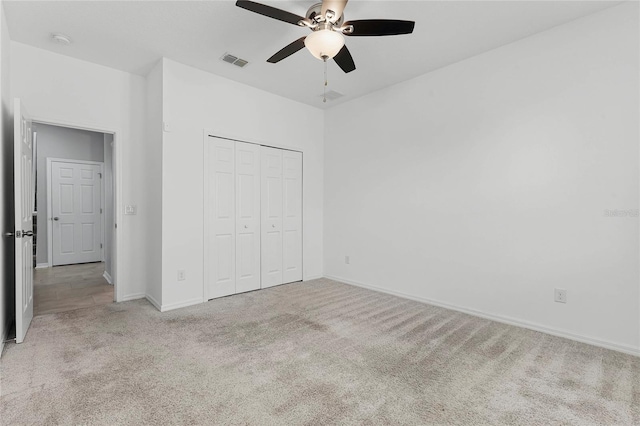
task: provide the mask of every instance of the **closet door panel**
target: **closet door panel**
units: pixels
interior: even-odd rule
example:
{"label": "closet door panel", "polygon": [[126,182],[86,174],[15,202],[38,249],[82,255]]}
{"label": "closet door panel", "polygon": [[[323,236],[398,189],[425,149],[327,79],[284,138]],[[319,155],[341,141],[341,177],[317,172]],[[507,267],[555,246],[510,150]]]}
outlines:
{"label": "closet door panel", "polygon": [[302,153],[289,151],[283,151],[283,156],[282,160],[283,166],[283,282],[286,283],[302,280],[302,161]]}
{"label": "closet door panel", "polygon": [[283,190],[282,169],[283,151],[275,148],[261,147],[261,184],[261,248],[262,289],[283,283],[283,237],[282,233],[283,225]]}
{"label": "closet door panel", "polygon": [[236,142],[236,248],[236,293],[259,289],[261,280],[260,257],[261,246],[260,241],[260,203],[261,199],[260,162],[260,146],[248,143]]}
{"label": "closet door panel", "polygon": [[207,191],[205,198],[207,219],[209,224],[207,232],[207,274],[209,299],[234,294],[236,290],[236,260],[235,191],[235,146],[233,141],[212,138],[211,143],[208,147],[208,174],[206,183]]}

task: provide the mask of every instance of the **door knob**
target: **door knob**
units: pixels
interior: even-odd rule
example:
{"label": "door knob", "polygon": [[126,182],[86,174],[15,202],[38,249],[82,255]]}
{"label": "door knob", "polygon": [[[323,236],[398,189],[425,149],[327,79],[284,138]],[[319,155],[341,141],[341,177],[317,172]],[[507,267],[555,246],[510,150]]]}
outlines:
{"label": "door knob", "polygon": [[54,222],[55,221],[58,221],[59,219],[59,217],[53,217]]}
{"label": "door knob", "polygon": [[274,224],[272,224],[272,228],[275,228],[277,226]]}
{"label": "door knob", "polygon": [[25,231],[22,233],[22,237],[29,237],[34,235],[33,231]]}
{"label": "door knob", "polygon": [[244,225],[244,228],[247,229],[248,227],[248,225]]}

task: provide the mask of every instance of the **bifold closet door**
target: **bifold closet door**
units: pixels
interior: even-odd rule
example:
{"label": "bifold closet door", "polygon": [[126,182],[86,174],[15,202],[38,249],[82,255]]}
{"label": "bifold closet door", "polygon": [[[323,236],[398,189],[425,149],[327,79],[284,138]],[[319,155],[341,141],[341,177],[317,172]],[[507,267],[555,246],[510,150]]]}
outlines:
{"label": "bifold closet door", "polygon": [[262,209],[262,288],[302,280],[302,154],[298,152],[262,147],[261,153],[262,157],[262,197],[261,201]]}
{"label": "bifold closet door", "polygon": [[265,288],[284,283],[283,278],[283,237],[282,233],[283,225],[283,150],[261,146],[261,178],[262,182],[261,189],[261,214],[262,218],[261,225],[261,244],[262,278],[261,287]]}
{"label": "bifold closet door", "polygon": [[302,161],[302,153],[291,151],[283,151],[282,157],[283,171],[283,200],[284,204],[283,211],[283,283],[288,283],[302,280]]}
{"label": "bifold closet door", "polygon": [[260,146],[247,143],[235,142],[236,184],[236,293],[249,291],[261,288],[261,280],[260,257],[261,253],[260,216],[261,187],[260,174]]}
{"label": "bifold closet door", "polygon": [[205,271],[205,276],[208,283],[208,299],[236,294],[236,227],[235,220],[236,216],[235,171],[235,142],[211,137],[206,151],[208,168],[205,183],[207,190],[205,194],[205,212],[208,223],[205,245],[205,261],[207,265]]}
{"label": "bifold closet door", "polygon": [[205,282],[206,290],[210,299],[302,280],[302,157],[301,153],[211,137],[205,148]]}

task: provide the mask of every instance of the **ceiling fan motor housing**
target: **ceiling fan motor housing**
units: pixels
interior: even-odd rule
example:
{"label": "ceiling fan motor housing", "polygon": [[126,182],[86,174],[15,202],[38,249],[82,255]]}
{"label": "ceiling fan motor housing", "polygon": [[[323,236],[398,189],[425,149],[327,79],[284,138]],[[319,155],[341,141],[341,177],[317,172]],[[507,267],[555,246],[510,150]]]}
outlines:
{"label": "ceiling fan motor housing", "polygon": [[[306,14],[306,18],[307,18],[316,23],[320,24],[326,22],[326,17],[322,17],[322,3],[317,3],[309,8]],[[327,21],[327,24],[337,28],[341,27],[341,26],[344,21],[344,14],[336,21],[332,24]]]}

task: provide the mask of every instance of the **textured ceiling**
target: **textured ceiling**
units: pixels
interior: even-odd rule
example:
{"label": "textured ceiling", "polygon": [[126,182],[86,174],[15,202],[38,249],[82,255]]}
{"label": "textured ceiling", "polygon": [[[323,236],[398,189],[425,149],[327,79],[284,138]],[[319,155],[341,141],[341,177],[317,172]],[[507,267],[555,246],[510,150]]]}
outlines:
{"label": "textured ceiling", "polygon": [[[345,19],[386,18],[416,20],[416,26],[413,35],[386,37],[351,37],[346,40],[358,69],[345,75],[333,62],[329,64],[329,89],[346,95],[324,105],[321,99],[323,84],[323,64],[304,49],[277,64],[265,63],[268,57],[309,30],[261,16],[236,7],[233,1],[4,1],[4,5],[12,40],[144,76],[161,56],[322,109],[445,66],[620,3],[612,1],[366,1],[351,0],[345,11]],[[269,1],[265,3],[303,16],[313,1]],[[226,51],[251,62],[242,69],[219,60]],[[61,32],[73,38],[73,45],[65,46],[52,43],[49,36],[53,32]]]}

